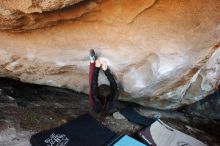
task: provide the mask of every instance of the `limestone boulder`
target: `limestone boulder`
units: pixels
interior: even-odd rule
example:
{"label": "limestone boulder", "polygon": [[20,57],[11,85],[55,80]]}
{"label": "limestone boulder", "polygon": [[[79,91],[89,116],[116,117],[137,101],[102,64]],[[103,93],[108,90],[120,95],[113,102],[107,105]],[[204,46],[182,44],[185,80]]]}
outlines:
{"label": "limestone boulder", "polygon": [[[0,76],[13,78],[25,82],[54,86],[71,89],[88,94],[89,49],[94,48],[101,60],[107,63],[117,78],[120,91],[120,99],[122,100],[135,102],[142,105],[165,109],[177,108],[183,105],[190,104],[202,99],[215,91],[219,84],[220,76],[220,0],[193,0],[189,1],[169,0],[140,0],[136,1],[130,0],[88,0],[82,1],[78,0],[67,0],[59,1],[55,0],[27,1],[18,5],[9,2],[5,0],[1,0],[0,13]],[[102,72],[100,78],[100,83],[108,83]],[[31,4],[25,4],[29,1]]]}

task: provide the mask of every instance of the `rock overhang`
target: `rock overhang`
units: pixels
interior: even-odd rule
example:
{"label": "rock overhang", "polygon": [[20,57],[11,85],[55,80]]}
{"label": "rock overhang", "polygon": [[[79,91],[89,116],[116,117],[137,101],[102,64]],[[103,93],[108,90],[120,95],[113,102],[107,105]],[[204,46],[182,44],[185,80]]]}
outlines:
{"label": "rock overhang", "polygon": [[[121,100],[127,100],[136,102],[145,106],[150,106],[163,109],[176,108],[186,104],[190,104],[203,98],[214,91],[219,84],[219,56],[220,26],[220,15],[219,11],[220,3],[216,0],[212,1],[206,0],[199,2],[195,0],[189,2],[181,1],[169,1],[161,0],[137,1],[139,2],[121,0],[117,2],[112,0],[105,0],[101,1],[78,1],[73,5],[73,1],[69,3],[68,8],[59,7],[55,8],[50,5],[46,11],[30,13],[24,10],[22,18],[11,16],[7,19],[5,15],[0,24],[1,29],[0,36],[1,76],[11,77],[26,82],[49,85],[68,88],[81,92],[88,93],[88,73],[89,49],[94,48],[102,59],[106,60],[117,78],[122,93],[120,97]],[[102,82],[106,82],[105,78],[101,76]]]}

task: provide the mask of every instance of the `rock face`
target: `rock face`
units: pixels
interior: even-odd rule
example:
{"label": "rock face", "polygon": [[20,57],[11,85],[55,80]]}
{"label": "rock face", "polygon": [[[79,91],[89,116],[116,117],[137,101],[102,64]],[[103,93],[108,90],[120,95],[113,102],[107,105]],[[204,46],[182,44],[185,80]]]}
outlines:
{"label": "rock face", "polygon": [[[205,97],[214,91],[219,86],[220,72],[220,0],[193,0],[189,1],[169,0],[141,0],[137,1],[129,0],[99,0],[95,1],[65,0],[61,1],[55,0],[48,0],[38,1],[28,0],[23,1],[17,5],[11,1],[2,0],[0,8],[0,54],[0,76],[13,78],[26,82],[49,85],[73,89],[77,91],[87,93],[88,91],[88,81],[89,49],[94,48],[103,61],[107,62],[110,67],[115,74],[120,87],[121,94],[119,99],[135,102],[145,106],[149,106],[164,109],[177,108],[183,105],[193,103]],[[101,73],[100,82],[106,82],[106,78]]]}

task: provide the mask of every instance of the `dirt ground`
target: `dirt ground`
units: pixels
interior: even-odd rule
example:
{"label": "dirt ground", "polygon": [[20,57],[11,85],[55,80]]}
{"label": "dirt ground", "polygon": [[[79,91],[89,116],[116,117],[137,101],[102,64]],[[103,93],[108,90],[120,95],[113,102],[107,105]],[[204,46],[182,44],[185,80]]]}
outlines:
{"label": "dirt ground", "polygon": [[[0,79],[0,128],[0,146],[26,146],[30,145],[29,140],[30,136],[36,132],[56,127],[69,121],[82,114],[89,112],[88,96],[84,94],[75,92],[70,90],[63,89],[45,86],[41,86],[29,84],[24,84],[19,82],[15,82],[11,80]],[[160,111],[135,105],[133,105],[138,112],[149,117],[152,117],[156,115],[160,115],[161,119],[170,126],[190,135],[209,145],[216,146],[220,145],[220,139],[219,134],[220,126],[220,122],[207,119],[203,119],[184,114],[185,113],[174,111]],[[112,130],[120,134],[128,134],[137,137],[136,133],[141,127],[130,122],[125,119],[120,119],[112,116],[102,117],[92,114],[95,118]],[[123,106],[128,105],[128,103],[123,103],[119,103]],[[132,104],[129,103],[130,107]]]}

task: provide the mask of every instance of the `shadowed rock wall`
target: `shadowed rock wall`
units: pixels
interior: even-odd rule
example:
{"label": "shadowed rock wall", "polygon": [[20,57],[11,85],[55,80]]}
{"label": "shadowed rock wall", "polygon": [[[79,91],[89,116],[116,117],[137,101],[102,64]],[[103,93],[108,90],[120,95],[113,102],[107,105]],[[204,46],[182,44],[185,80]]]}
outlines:
{"label": "shadowed rock wall", "polygon": [[[186,104],[190,104],[203,98],[215,91],[219,84],[220,74],[220,1],[216,0],[194,0],[190,1],[168,0],[141,0],[137,1],[129,0],[120,0],[116,1],[112,0],[88,0],[82,1],[78,0],[50,1],[29,1],[29,4],[23,3],[17,5],[11,2],[2,0],[0,8],[0,54],[0,76],[14,78],[25,82],[49,85],[67,88],[86,93],[88,92],[88,81],[89,49],[94,48],[103,61],[107,62],[110,67],[115,74],[120,87],[121,94],[120,99],[132,101],[145,106],[149,106],[163,109],[176,108]],[[100,83],[107,82],[103,74],[100,77]]]}

